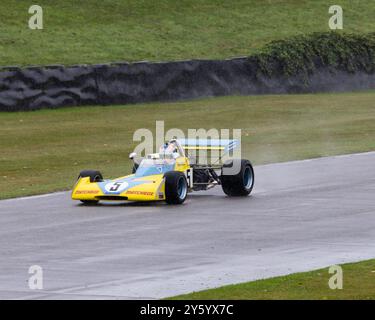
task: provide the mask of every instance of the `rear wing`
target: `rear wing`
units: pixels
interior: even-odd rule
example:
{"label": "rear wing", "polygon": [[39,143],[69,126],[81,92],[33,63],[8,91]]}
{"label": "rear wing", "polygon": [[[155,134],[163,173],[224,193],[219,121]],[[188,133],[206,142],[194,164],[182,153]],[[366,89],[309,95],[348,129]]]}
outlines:
{"label": "rear wing", "polygon": [[234,149],[239,145],[239,141],[234,139],[182,139],[178,139],[178,141],[182,147],[186,150],[217,150],[224,151],[224,153],[228,153]]}

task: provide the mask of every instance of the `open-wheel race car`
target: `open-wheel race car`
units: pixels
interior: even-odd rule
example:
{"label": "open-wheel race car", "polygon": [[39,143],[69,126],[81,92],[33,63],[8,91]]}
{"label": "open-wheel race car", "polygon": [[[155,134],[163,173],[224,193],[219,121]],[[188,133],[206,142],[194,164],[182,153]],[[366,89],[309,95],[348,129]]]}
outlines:
{"label": "open-wheel race car", "polygon": [[99,171],[87,170],[81,172],[72,191],[72,200],[79,200],[85,204],[96,204],[101,200],[116,201],[165,201],[169,204],[183,204],[189,192],[207,190],[220,184],[225,194],[232,197],[249,195],[253,189],[254,181],[254,170],[249,160],[239,159],[230,159],[221,164],[198,164],[195,157],[187,155],[190,150],[219,151],[221,154],[218,160],[225,154],[233,150],[237,145],[237,140],[221,139],[214,140],[172,139],[161,147],[158,153],[149,154],[138,160],[135,153],[131,153],[129,157],[133,160],[133,173],[129,175],[110,180],[105,180]]}

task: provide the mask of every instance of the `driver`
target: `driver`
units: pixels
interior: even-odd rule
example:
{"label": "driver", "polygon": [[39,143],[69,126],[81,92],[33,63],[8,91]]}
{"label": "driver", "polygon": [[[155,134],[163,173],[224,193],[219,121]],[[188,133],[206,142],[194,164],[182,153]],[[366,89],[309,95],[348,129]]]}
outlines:
{"label": "driver", "polygon": [[179,156],[177,148],[178,147],[174,144],[176,143],[170,143],[166,142],[163,146],[160,147],[159,152],[161,154],[172,154],[173,156],[173,158],[177,158]]}

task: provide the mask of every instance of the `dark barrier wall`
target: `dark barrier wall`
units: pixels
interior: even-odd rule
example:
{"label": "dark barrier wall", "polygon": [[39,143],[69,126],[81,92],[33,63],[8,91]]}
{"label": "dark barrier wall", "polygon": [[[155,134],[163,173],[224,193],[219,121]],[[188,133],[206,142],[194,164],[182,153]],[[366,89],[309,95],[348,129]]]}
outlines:
{"label": "dark barrier wall", "polygon": [[96,82],[95,71],[94,66],[75,66],[71,67],[57,66],[52,66],[48,67],[33,67],[21,69],[19,68],[9,68],[5,71],[0,71],[0,111],[34,110],[44,108],[52,108],[64,106],[74,106],[92,104],[98,104],[98,90]]}
{"label": "dark barrier wall", "polygon": [[24,68],[11,68],[0,72],[0,111],[33,110],[66,106],[123,104],[156,101],[172,101],[202,97],[244,94],[296,93],[311,92],[343,91],[375,88],[375,73],[369,73],[363,70],[359,70],[354,73],[330,67],[317,68],[307,79],[297,76],[267,76],[260,72],[256,63],[246,58],[219,61],[199,60],[161,63],[144,63],[64,67],[60,66]]}
{"label": "dark barrier wall", "polygon": [[285,40],[272,42],[259,53],[248,57],[224,60],[198,60],[158,63],[143,62],[130,64],[117,64],[63,67],[59,65],[55,66],[20,68],[0,68],[0,111],[32,110],[65,106],[122,104],[157,101],[173,101],[203,97],[230,95],[296,93],[338,91],[344,91],[375,88],[375,33],[364,35],[357,35],[330,32],[299,36]]}
{"label": "dark barrier wall", "polygon": [[0,72],[0,111],[34,110],[44,108],[52,108],[69,106],[122,104],[155,101],[172,101],[202,97],[243,94],[295,93],[312,92],[343,91],[375,88],[375,73],[368,73],[364,71],[359,71],[352,73],[342,70],[324,67],[318,69],[306,79],[296,76],[266,76],[259,72],[257,65],[246,58],[218,61],[199,60],[161,63],[143,63],[108,65],[78,66],[67,67],[59,66],[27,68],[23,69],[15,68]]}

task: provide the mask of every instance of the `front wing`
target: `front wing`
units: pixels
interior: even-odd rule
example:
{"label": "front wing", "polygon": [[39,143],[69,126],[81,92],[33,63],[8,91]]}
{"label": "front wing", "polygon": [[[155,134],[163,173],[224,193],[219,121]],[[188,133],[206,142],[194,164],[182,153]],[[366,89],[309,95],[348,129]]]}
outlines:
{"label": "front wing", "polygon": [[80,178],[77,182],[72,192],[72,199],[75,200],[89,201],[102,200],[118,200],[141,201],[154,201],[165,200],[165,185],[163,175],[154,175],[142,177],[135,177],[135,175],[131,175],[113,180],[107,180],[100,182],[91,182],[89,177]]}

